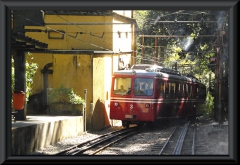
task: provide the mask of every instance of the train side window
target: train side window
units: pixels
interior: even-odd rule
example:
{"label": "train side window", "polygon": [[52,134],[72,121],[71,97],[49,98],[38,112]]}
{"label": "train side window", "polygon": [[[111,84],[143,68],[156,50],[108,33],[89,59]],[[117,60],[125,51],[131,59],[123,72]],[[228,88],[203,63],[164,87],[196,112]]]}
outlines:
{"label": "train side window", "polygon": [[172,90],[175,95],[175,89],[176,83],[173,83],[172,86],[173,90]]}
{"label": "train side window", "polygon": [[188,84],[188,98],[191,98],[192,96],[192,85],[190,84]]}
{"label": "train side window", "polygon": [[191,99],[193,96],[193,85],[191,85],[191,89],[190,94],[191,92]]}
{"label": "train side window", "polygon": [[171,98],[171,84],[173,83],[168,83],[168,88],[169,86],[168,91],[168,98]]}
{"label": "train side window", "polygon": [[164,82],[161,81],[160,84],[160,95],[163,99],[164,97],[165,89]]}
{"label": "train side window", "polygon": [[192,84],[189,84],[189,98],[192,98]]}
{"label": "train side window", "polygon": [[183,85],[184,84],[180,83],[180,94],[179,92],[181,98],[183,95],[183,89],[184,91],[183,86]]}
{"label": "train side window", "polygon": [[170,91],[167,92],[171,93],[171,84],[173,83],[168,83],[168,88],[169,86],[168,90]]}
{"label": "train side window", "polygon": [[196,98],[199,98],[199,88],[197,86]]}
{"label": "train side window", "polygon": [[170,98],[174,98],[175,96],[175,85],[177,84],[173,83],[170,83]]}
{"label": "train side window", "polygon": [[169,83],[165,82],[165,97],[168,98],[169,98]]}
{"label": "train side window", "polygon": [[177,93],[177,97],[180,98],[180,85],[182,84],[178,83],[177,90],[178,88]]}
{"label": "train side window", "polygon": [[179,83],[175,83],[175,97],[178,97],[179,89]]}
{"label": "train side window", "polygon": [[186,82],[185,87],[185,97],[188,98],[188,84]]}
{"label": "train side window", "polygon": [[160,92],[164,92],[164,82],[160,82]]}

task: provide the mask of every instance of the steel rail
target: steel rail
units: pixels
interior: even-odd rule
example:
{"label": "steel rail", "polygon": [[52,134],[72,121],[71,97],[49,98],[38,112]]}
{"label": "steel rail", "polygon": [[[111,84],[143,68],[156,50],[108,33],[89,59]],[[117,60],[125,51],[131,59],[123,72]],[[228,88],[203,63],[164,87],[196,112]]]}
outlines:
{"label": "steel rail", "polygon": [[196,124],[194,122],[194,126],[193,139],[192,148],[192,152],[191,152],[193,156],[195,153],[194,154],[195,150],[195,132]]}
{"label": "steel rail", "polygon": [[71,150],[73,150],[80,147],[92,142],[101,138],[102,138],[106,136],[110,136],[108,135],[114,134],[118,132],[123,131],[121,130],[123,129],[111,132],[101,135],[100,136],[93,139],[87,141],[80,144],[75,145],[64,150],[54,155],[62,155],[67,152]]}
{"label": "steel rail", "polygon": [[172,136],[176,131],[179,126],[177,126],[171,134],[164,144],[162,148],[159,153],[160,156],[162,153],[169,141]]}
{"label": "steel rail", "polygon": [[96,138],[80,144],[69,148],[54,155],[74,155],[82,153],[89,149],[106,141],[122,134],[124,134],[136,129],[138,128],[136,127],[132,127],[128,129],[124,129],[108,133],[100,136]]}
{"label": "steel rail", "polygon": [[175,155],[180,155],[182,147],[183,142],[187,131],[188,130],[189,122],[185,124],[183,129],[181,133],[177,142],[177,144],[173,153]]}
{"label": "steel rail", "polygon": [[115,143],[125,138],[137,133],[138,132],[140,131],[138,130],[139,131],[135,131],[130,133],[122,137],[115,140],[116,141],[111,142],[106,145],[102,147],[90,154],[90,155],[94,155],[99,152],[110,146]]}

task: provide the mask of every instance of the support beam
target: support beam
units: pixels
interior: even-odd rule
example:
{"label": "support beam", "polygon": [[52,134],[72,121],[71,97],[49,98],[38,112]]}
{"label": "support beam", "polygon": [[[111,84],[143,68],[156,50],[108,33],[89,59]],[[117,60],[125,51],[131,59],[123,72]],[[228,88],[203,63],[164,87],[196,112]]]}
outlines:
{"label": "support beam", "polygon": [[[26,60],[25,53],[21,51],[19,51],[15,54],[13,55],[14,59],[15,77],[15,82],[12,83],[15,83],[14,91],[23,91],[25,94],[26,88],[25,73],[26,69],[25,66]],[[18,112],[15,119],[18,120],[26,120],[26,100],[25,98],[24,108],[21,110],[14,110]]]}
{"label": "support beam", "polygon": [[[139,35],[139,37],[148,37],[152,38],[156,37],[165,38],[186,38],[190,36],[176,35]],[[216,37],[219,35],[199,35],[196,37]]]}
{"label": "support beam", "polygon": [[218,115],[217,111],[218,113],[218,103],[219,105],[218,100],[218,87],[219,89],[218,84],[219,86],[218,81],[218,77],[219,79],[218,74],[219,76],[218,71],[219,71],[218,67],[219,69],[218,65],[219,67],[218,63],[219,64],[218,60],[219,62],[218,56],[219,56],[217,51],[216,55],[216,59],[215,72],[215,89],[214,104],[214,118],[217,119],[219,115]]}
{"label": "support beam", "polygon": [[218,114],[219,114],[218,116],[219,124],[222,124],[222,98],[221,100],[222,96],[222,67],[221,52],[221,47],[219,48],[218,59],[218,65],[219,69],[218,74]]}

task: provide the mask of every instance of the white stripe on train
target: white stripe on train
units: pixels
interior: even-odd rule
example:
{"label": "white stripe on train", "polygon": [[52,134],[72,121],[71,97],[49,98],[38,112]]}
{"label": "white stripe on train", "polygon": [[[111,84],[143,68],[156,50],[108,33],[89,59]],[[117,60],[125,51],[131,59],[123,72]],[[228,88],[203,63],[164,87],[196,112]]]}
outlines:
{"label": "white stripe on train", "polygon": [[144,103],[178,103],[187,102],[185,103],[194,102],[201,102],[198,100],[194,99],[188,100],[184,99],[180,100],[176,99],[172,100],[168,99],[169,100],[163,99],[141,99],[137,98],[139,99],[133,98],[118,98],[114,97],[116,98],[110,98],[110,102],[118,102],[139,103],[139,102]]}

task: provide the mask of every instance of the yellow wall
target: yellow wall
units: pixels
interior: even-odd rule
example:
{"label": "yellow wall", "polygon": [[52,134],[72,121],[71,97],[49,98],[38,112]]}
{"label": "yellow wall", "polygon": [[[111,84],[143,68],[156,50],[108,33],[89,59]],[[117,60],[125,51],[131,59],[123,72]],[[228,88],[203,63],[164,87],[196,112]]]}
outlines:
{"label": "yellow wall", "polygon": [[95,56],[93,60],[93,103],[92,122],[92,126],[94,129],[98,129],[102,128],[107,127],[110,125],[109,118],[109,108],[108,106],[110,98],[109,98],[111,82],[112,70],[112,56],[108,55],[103,57],[99,56]]}
{"label": "yellow wall", "polygon": [[[111,23],[113,18],[110,16],[98,16],[96,17],[88,16],[58,15],[60,16],[54,15],[45,15],[45,19],[46,27],[32,26],[26,26],[25,29],[39,29],[47,31],[35,33],[31,32],[27,32],[26,35],[35,38],[41,42],[48,43],[48,49],[53,49],[68,50],[77,49],[100,50],[112,50],[113,39],[112,36],[112,24],[98,25],[96,23]],[[71,23],[84,23],[88,25],[79,24],[81,25],[71,25]],[[48,36],[53,37],[58,37],[58,39],[50,39],[49,40]],[[48,23],[53,23],[58,25],[48,25]],[[62,35],[63,35],[63,39],[59,39]],[[60,24],[65,23],[65,26]]]}
{"label": "yellow wall", "polygon": [[93,102],[93,78],[92,59],[92,55],[64,54],[48,54],[36,53],[32,53],[34,57],[33,62],[37,62],[39,67],[34,77],[33,90],[32,94],[38,93],[44,89],[43,80],[43,74],[40,72],[47,63],[53,62],[53,67],[48,68],[53,70],[53,74],[48,74],[48,88],[57,88],[61,87],[61,85],[65,88],[73,88],[73,91],[85,100],[84,89],[87,89],[87,121],[91,120],[90,119],[90,102]]}
{"label": "yellow wall", "polygon": [[[32,94],[38,93],[43,90],[43,74],[40,72],[47,63],[53,62],[53,67],[48,68],[53,70],[53,74],[48,74],[48,88],[58,88],[62,86],[66,88],[73,88],[74,92],[81,96],[84,100],[84,89],[87,89],[87,107],[86,111],[87,115],[87,128],[99,129],[103,127],[107,127],[110,125],[109,112],[110,90],[111,84],[113,55],[98,55],[92,56],[94,55],[60,54],[51,54],[33,53],[34,59],[38,64],[39,68],[34,77],[33,90]],[[114,55],[115,63],[117,67],[119,55]],[[90,109],[90,103],[94,103],[93,104],[92,112]]]}
{"label": "yellow wall", "polygon": [[[44,43],[48,43],[48,49],[69,50],[78,50],[82,49],[87,50],[97,50],[114,51],[115,53],[128,52],[132,50],[132,46],[133,42],[132,36],[133,26],[129,23],[125,23],[112,16],[95,16],[97,17],[88,16],[58,15],[45,15],[45,20],[46,26],[43,27],[39,26],[26,26],[25,29],[40,29],[44,32],[26,32],[26,35]],[[53,38],[49,40],[49,36],[52,37],[58,37],[57,39]],[[55,25],[47,25],[49,24],[57,24]],[[70,24],[77,23],[74,25]],[[59,38],[64,37],[61,39]]]}
{"label": "yellow wall", "polygon": [[[39,69],[34,77],[33,90],[33,94],[43,90],[43,75],[41,71],[46,64],[53,61],[53,67],[49,68],[53,70],[53,74],[48,74],[48,88],[58,88],[62,85],[67,88],[73,88],[74,92],[81,96],[84,100],[84,89],[87,89],[87,107],[86,111],[87,117],[87,128],[101,129],[110,126],[109,113],[110,90],[112,73],[118,69],[119,58],[123,59],[125,65],[132,64],[131,60],[132,56],[133,39],[132,26],[128,23],[119,25],[113,23],[120,23],[122,22],[112,16],[87,16],[65,15],[45,15],[44,20],[46,24],[44,27],[36,26],[28,26],[24,29],[40,29],[44,32],[26,32],[26,36],[30,37],[41,42],[48,44],[48,49],[56,49],[65,51],[65,54],[49,53],[33,53],[34,59],[39,65]],[[74,54],[66,53],[66,50],[87,50],[110,51],[116,52],[112,54]],[[58,39],[49,39],[49,35],[52,37],[58,37]],[[92,111],[90,107],[90,103],[93,103]],[[54,23],[59,25],[49,25]],[[100,23],[106,23],[101,26]],[[61,31],[64,31],[64,36]],[[130,13],[124,12],[128,15]],[[63,23],[67,25],[60,25]],[[77,23],[81,23],[78,26]],[[63,36],[63,39],[59,39]]]}
{"label": "yellow wall", "polygon": [[[44,79],[43,78],[43,74],[41,72],[45,65],[53,61],[53,55],[48,53],[32,53],[33,57],[34,57],[33,60],[27,59],[28,60],[38,64],[38,69],[34,76],[33,81],[34,81],[32,89],[32,94],[34,94],[38,93],[42,91],[44,86],[43,83]],[[53,87],[53,78],[51,74],[49,74],[48,79],[48,85],[50,88]],[[52,69],[52,66],[51,68],[48,69]],[[26,57],[28,57],[27,55]]]}
{"label": "yellow wall", "polygon": [[93,74],[92,65],[92,55],[84,55],[63,54],[59,55],[54,55],[53,66],[53,80],[54,88],[58,88],[62,85],[67,88],[73,88],[73,91],[84,99],[85,99],[84,93],[84,89],[87,89],[87,99],[86,106],[87,104],[86,111],[86,117],[88,125],[89,125],[90,117],[90,102],[92,102],[93,96],[93,77],[92,72]]}
{"label": "yellow wall", "polygon": [[74,87],[74,89],[79,92],[77,93],[81,93],[83,92],[79,90],[83,87],[87,88],[87,87],[92,85],[91,81],[92,79],[92,55],[87,55],[63,54],[59,54],[59,55],[55,54],[53,59],[53,71],[54,69],[53,76],[53,87],[56,88],[60,87],[62,83],[63,84],[68,88],[70,87]]}

